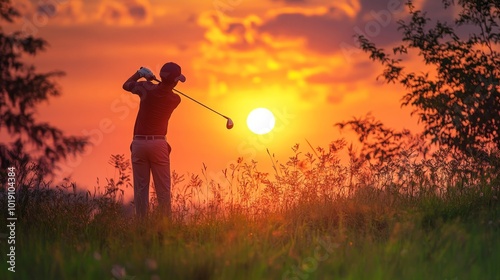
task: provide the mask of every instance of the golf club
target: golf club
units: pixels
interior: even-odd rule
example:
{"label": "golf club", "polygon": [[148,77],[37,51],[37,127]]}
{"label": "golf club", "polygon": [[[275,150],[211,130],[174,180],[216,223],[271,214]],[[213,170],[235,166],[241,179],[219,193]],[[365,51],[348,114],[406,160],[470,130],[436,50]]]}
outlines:
{"label": "golf club", "polygon": [[[196,100],[181,92],[173,88],[174,91],[186,97],[204,107],[221,116],[227,119],[226,128],[228,129],[232,129],[234,125],[233,121],[228,117],[220,113],[205,105]],[[158,80],[155,76],[154,80],[158,82],[160,82],[162,81]]]}

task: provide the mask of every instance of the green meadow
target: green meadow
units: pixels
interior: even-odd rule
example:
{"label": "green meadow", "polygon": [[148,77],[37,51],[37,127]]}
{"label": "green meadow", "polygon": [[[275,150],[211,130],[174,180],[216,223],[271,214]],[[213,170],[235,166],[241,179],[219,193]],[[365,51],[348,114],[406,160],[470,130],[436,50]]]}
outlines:
{"label": "green meadow", "polygon": [[[383,163],[373,164],[351,155],[347,163],[340,161],[340,153],[346,151],[345,142],[335,141],[327,149],[319,148],[310,152],[301,152],[298,145],[292,148],[292,156],[282,164],[269,153],[274,169],[272,173],[260,172],[257,162],[246,162],[242,159],[223,172],[223,181],[207,177],[208,166],[199,174],[173,174],[172,199],[174,213],[171,221],[157,216],[154,211],[155,200],[153,195],[151,216],[147,220],[137,221],[130,212],[130,206],[122,202],[122,191],[130,186],[130,168],[124,156],[111,156],[111,162],[117,169],[117,178],[106,179],[107,185],[93,191],[80,191],[76,183],[55,186],[40,182],[19,186],[16,192],[15,272],[8,271],[8,246],[2,246],[2,279],[500,279],[500,186],[498,178],[489,173],[471,171],[471,163],[451,160],[445,151],[437,152],[424,160],[408,153]],[[7,189],[2,187],[1,220],[7,221]],[[6,238],[1,238],[2,245],[6,245]]]}

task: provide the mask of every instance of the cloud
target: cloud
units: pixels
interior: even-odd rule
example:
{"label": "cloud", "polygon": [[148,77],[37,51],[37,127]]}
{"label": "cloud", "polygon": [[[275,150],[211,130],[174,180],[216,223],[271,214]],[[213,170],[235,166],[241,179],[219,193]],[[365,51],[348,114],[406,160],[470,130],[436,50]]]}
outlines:
{"label": "cloud", "polygon": [[[282,2],[289,3],[304,3],[309,1],[306,0],[281,0]],[[273,0],[276,1],[281,1],[279,0]]]}
{"label": "cloud", "polygon": [[394,14],[401,13],[402,7],[402,0],[390,0],[382,5],[379,1],[377,5],[372,1],[369,5],[363,2],[349,1],[339,1],[334,5],[323,8],[322,12],[312,13],[303,13],[298,10],[294,12],[284,12],[276,15],[270,18],[260,27],[260,31],[264,32],[276,37],[288,37],[303,38],[308,48],[313,51],[323,54],[331,54],[348,49],[348,53],[352,53],[356,48],[359,51],[357,42],[353,36],[357,34],[362,34],[371,39],[381,40],[383,45],[393,42],[397,39],[396,26],[397,16]]}
{"label": "cloud", "polygon": [[315,51],[323,53],[331,53],[336,51],[338,45],[339,31],[337,24],[338,20],[325,15],[316,15],[310,16],[298,13],[285,13],[277,16],[271,19],[261,26],[259,28],[259,32],[269,34],[274,37],[281,38],[300,38],[304,40],[308,48]]}
{"label": "cloud", "polygon": [[[315,5],[310,0],[306,8],[295,6],[275,9],[268,13],[263,22],[259,27],[259,33],[268,35],[276,39],[302,40],[307,49],[319,55],[331,55],[340,52],[344,55],[345,63],[354,63],[358,56],[364,55],[360,48],[356,36],[361,35],[376,43],[378,47],[390,48],[401,41],[401,34],[398,30],[398,20],[409,20],[406,4],[406,0],[397,0],[375,1],[364,0],[354,1],[344,0],[346,1],[336,1],[332,4],[324,5]],[[414,0],[415,9],[422,9],[428,12],[428,15],[434,18],[450,20],[452,9],[444,11],[440,2],[425,0]]]}
{"label": "cloud", "polygon": [[57,9],[56,5],[53,4],[55,3],[40,3],[37,7],[37,13],[45,13],[48,17],[52,17],[55,16]]}
{"label": "cloud", "polygon": [[[115,0],[102,0],[95,2],[81,0],[61,1],[38,1],[37,3],[26,0],[16,0],[14,6],[26,19],[34,23],[38,28],[48,24],[55,25],[71,25],[103,23],[107,25],[118,26],[143,26],[151,24],[155,16],[161,16],[165,14],[163,8],[159,7],[153,11],[150,0],[127,0],[123,1]],[[162,11],[161,14],[155,10]]]}
{"label": "cloud", "polygon": [[309,1],[307,0],[272,0],[272,2],[282,2],[286,4],[294,4],[299,3],[301,4],[306,3]]}
{"label": "cloud", "polygon": [[22,17],[17,21],[22,23],[21,31],[22,31],[35,36],[40,30],[42,28],[53,25],[73,25],[76,23],[81,23],[86,22],[88,18],[83,10],[83,0],[61,1],[37,1],[39,2],[24,0],[18,0],[13,3],[13,7],[19,11]]}
{"label": "cloud", "polygon": [[97,19],[108,25],[128,26],[139,25],[146,25],[152,23],[153,18],[151,11],[151,3],[147,0],[119,1],[109,0],[101,2],[97,14]]}
{"label": "cloud", "polygon": [[353,18],[358,14],[361,7],[357,0],[344,0],[342,1],[336,1],[327,5],[323,4],[319,5],[318,4],[298,5],[287,5],[280,7],[275,8],[267,11],[266,18],[272,18],[280,15],[289,14],[300,14],[306,16],[327,16],[327,17],[340,19],[341,18]]}
{"label": "cloud", "polygon": [[[367,54],[361,51],[354,38],[354,34],[361,34],[373,41],[380,47],[390,47],[399,42],[401,36],[397,30],[397,20],[404,18],[408,15],[404,10],[404,0],[371,1],[365,0],[348,0],[331,2],[327,5],[318,5],[316,0],[309,1],[278,1],[285,4],[298,4],[296,5],[282,5],[263,13],[252,14],[242,17],[219,16],[216,12],[204,12],[198,16],[197,24],[205,30],[203,41],[199,45],[199,55],[193,61],[193,69],[204,74],[213,95],[220,95],[226,92],[234,92],[232,87],[244,87],[251,81],[260,84],[285,84],[296,88],[302,100],[314,99],[334,103],[343,102],[343,96],[350,95],[354,92],[366,92],[365,87],[373,85],[381,69],[371,62]],[[415,1],[417,7],[435,7],[425,1]]]}
{"label": "cloud", "polygon": [[[261,84],[269,83],[269,85],[285,83],[298,89],[297,93],[301,99],[310,101],[314,99],[339,100],[334,98],[327,98],[328,92],[328,85],[313,80],[309,82],[309,78],[322,73],[330,73],[333,68],[342,67],[343,60],[338,54],[332,53],[327,57],[313,53],[314,51],[308,46],[306,38],[297,36],[297,33],[290,32],[288,36],[282,34],[276,35],[267,32],[262,28],[276,17],[271,14],[264,16],[249,15],[243,18],[219,17],[213,12],[207,12],[200,15],[198,19],[198,24],[205,29],[204,40],[200,44],[200,54],[194,61],[194,69],[198,72],[203,73],[207,78],[211,95],[216,96],[233,91],[227,88],[242,85],[248,85],[249,81]],[[328,14],[328,21],[335,17]],[[231,79],[231,83],[227,84],[226,79]],[[289,26],[293,26],[293,22],[288,22]],[[309,13],[314,14],[309,9]]]}
{"label": "cloud", "polygon": [[374,75],[378,69],[374,65],[374,64],[367,61],[361,61],[351,66],[345,67],[347,71],[338,71],[334,68],[329,69],[309,76],[307,80],[310,83],[321,84],[344,83],[352,83],[358,80],[371,77],[376,78],[376,74]]}
{"label": "cloud", "polygon": [[263,42],[258,33],[257,26],[260,25],[262,20],[256,16],[251,16],[241,19],[234,19],[227,17],[218,17],[214,12],[207,12],[199,16],[198,20],[198,24],[206,30],[204,36],[205,41],[211,45],[220,49],[228,49],[244,51],[261,46]]}
{"label": "cloud", "polygon": [[128,7],[128,11],[131,17],[137,20],[142,21],[146,19],[147,17],[147,11],[145,7],[141,5],[140,5],[135,4]]}
{"label": "cloud", "polygon": [[[277,63],[262,63],[266,65],[284,65],[296,58],[303,57],[304,50],[322,55],[335,55],[340,48],[341,38],[349,39],[351,35],[338,23],[351,22],[351,10],[339,10],[338,7],[331,6],[306,8],[281,8],[273,10],[262,16],[252,15],[242,18],[218,17],[216,13],[208,12],[201,14],[198,20],[198,24],[205,29],[205,41],[202,45],[203,53],[207,55],[207,60],[216,60],[220,57],[226,59],[238,59],[235,57],[250,57],[250,53],[264,53],[273,58]],[[282,53],[294,53],[286,58],[280,57]],[[239,69],[234,72],[247,73]],[[353,7],[352,2],[348,6]]]}
{"label": "cloud", "polygon": [[[52,21],[54,21],[58,24],[65,25],[79,24],[87,22],[90,20],[90,16],[85,12],[84,7],[84,0],[73,0],[71,1],[67,1],[58,5],[53,5],[53,8],[55,8],[54,12],[52,16],[53,17]],[[51,11],[52,9],[51,4],[42,4],[44,5],[39,5],[38,10],[41,11]]]}

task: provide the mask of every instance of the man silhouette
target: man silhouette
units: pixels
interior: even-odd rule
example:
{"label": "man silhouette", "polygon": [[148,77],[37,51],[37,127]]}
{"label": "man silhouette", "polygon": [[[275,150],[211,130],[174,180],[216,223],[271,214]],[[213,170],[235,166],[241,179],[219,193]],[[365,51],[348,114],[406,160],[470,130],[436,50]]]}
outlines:
{"label": "man silhouette", "polygon": [[[186,78],[181,72],[181,67],[175,63],[169,62],[162,66],[160,73],[161,82],[157,84],[150,82],[156,78],[150,69],[142,67],[123,84],[123,89],[139,96],[140,104],[134,127],[134,133],[132,142],[130,146],[134,184],[134,202],[137,216],[143,217],[147,215],[149,207],[149,192],[150,174],[152,174],[160,213],[171,218],[171,200],[170,155],[171,148],[167,141],[166,136],[168,128],[168,123],[172,113],[181,101],[180,97],[171,90],[177,85],[178,81],[185,82]],[[143,77],[147,81],[137,81]]]}

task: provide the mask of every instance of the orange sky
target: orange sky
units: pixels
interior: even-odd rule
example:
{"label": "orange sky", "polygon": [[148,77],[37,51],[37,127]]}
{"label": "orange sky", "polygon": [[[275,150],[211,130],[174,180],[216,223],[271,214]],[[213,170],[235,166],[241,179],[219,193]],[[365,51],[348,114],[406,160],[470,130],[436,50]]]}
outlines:
{"label": "orange sky", "polygon": [[[341,136],[334,123],[371,112],[388,126],[396,128],[416,128],[416,119],[409,116],[410,108],[400,109],[400,99],[404,93],[398,86],[387,85],[375,79],[381,72],[381,67],[369,61],[368,55],[356,49],[351,35],[361,31],[380,46],[389,47],[397,42],[399,36],[395,31],[396,21],[406,14],[401,8],[402,1],[392,0],[377,1],[359,0],[330,1],[310,0],[280,0],[258,1],[240,0],[178,1],[142,0],[119,1],[115,0],[79,0],[15,1],[16,5],[26,16],[13,27],[46,39],[50,45],[46,52],[37,56],[33,61],[40,71],[63,70],[67,75],[57,81],[62,88],[62,96],[51,100],[39,109],[39,118],[48,121],[74,135],[90,134],[92,143],[85,154],[64,164],[64,174],[83,186],[94,186],[97,178],[114,177],[114,170],[107,162],[111,154],[130,154],[129,148],[139,98],[121,90],[122,83],[142,65],[157,73],[164,62],[174,61],[182,66],[187,82],[176,87],[190,96],[232,118],[235,124],[233,130],[227,130],[223,118],[184,98],[170,120],[168,139],[173,148],[171,159],[172,169],[180,173],[200,173],[203,162],[215,178],[239,157],[258,161],[263,171],[271,165],[266,148],[284,163],[291,154],[291,147],[298,142],[303,152],[310,151],[305,138],[314,146],[324,146]],[[265,106],[276,115],[276,129],[268,134],[258,137],[246,128],[246,118],[251,109]],[[435,3],[423,1],[416,1],[418,7],[428,7]],[[419,61],[408,56],[408,63],[417,65]]]}

